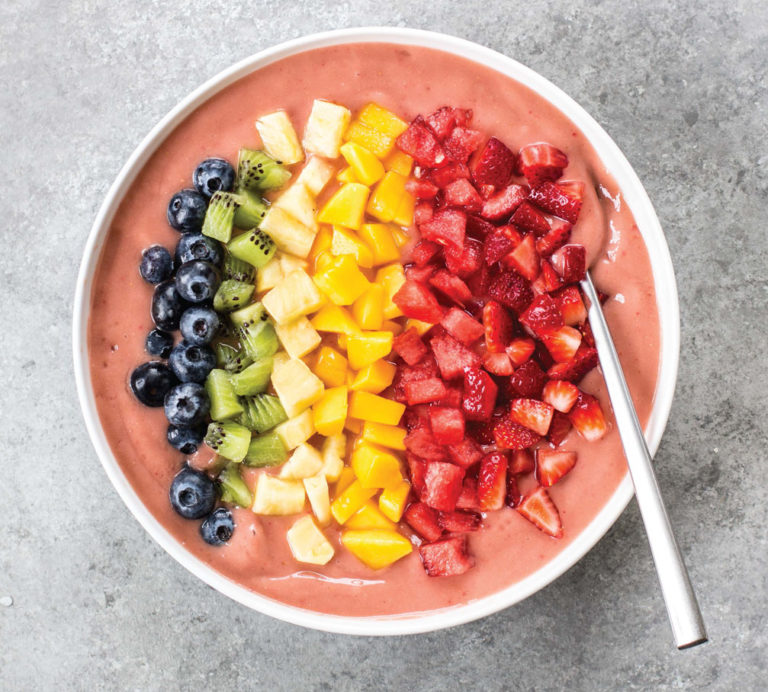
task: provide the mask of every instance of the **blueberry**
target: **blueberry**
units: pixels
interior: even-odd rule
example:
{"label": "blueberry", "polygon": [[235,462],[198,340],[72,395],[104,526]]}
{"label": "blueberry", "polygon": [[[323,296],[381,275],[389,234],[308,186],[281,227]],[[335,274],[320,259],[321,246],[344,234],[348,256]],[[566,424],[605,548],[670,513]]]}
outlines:
{"label": "blueberry", "polygon": [[175,251],[175,258],[177,266],[193,260],[201,260],[210,262],[215,265],[220,265],[223,259],[223,253],[221,245],[217,240],[210,238],[199,233],[188,233],[181,236]]}
{"label": "blueberry", "polygon": [[158,361],[151,361],[139,365],[132,373],[130,377],[130,387],[137,399],[146,406],[155,407],[163,406],[164,400],[167,394],[177,383],[177,379],[166,364]]}
{"label": "blueberry", "polygon": [[199,519],[211,513],[216,501],[216,492],[214,482],[203,472],[185,466],[174,478],[171,485],[169,495],[173,509],[184,518],[191,519]]}
{"label": "blueberry", "polygon": [[216,365],[216,357],[212,349],[206,345],[196,345],[184,340],[173,348],[169,357],[169,364],[172,371],[181,382],[195,382],[200,383],[204,382],[209,373]]}
{"label": "blueberry", "polygon": [[202,523],[200,527],[200,533],[205,542],[213,546],[219,546],[228,542],[234,532],[235,526],[231,511],[226,508],[222,507],[217,509],[207,517]]}
{"label": "blueberry", "polygon": [[183,264],[178,269],[175,280],[178,293],[184,299],[192,303],[200,303],[212,300],[221,281],[219,271],[212,263],[198,260],[194,260]]}
{"label": "blueberry", "polygon": [[223,159],[219,158],[209,158],[200,163],[194,172],[193,177],[193,183],[198,192],[205,197],[210,198],[216,191],[230,191],[234,185],[235,175],[234,169],[230,163]]}
{"label": "blueberry", "polygon": [[165,247],[158,245],[153,245],[143,251],[139,269],[141,276],[148,282],[152,284],[156,284],[170,277],[173,272],[173,261],[169,252]]}
{"label": "blueberry", "polygon": [[190,428],[204,423],[210,410],[210,402],[203,386],[199,384],[188,382],[173,387],[165,396],[164,405],[165,414],[170,424],[180,427],[186,427]]}
{"label": "blueberry", "polygon": [[170,424],[167,430],[167,440],[171,445],[185,455],[190,455],[195,453],[202,442],[206,432],[206,425],[199,425],[191,427],[181,427]]}
{"label": "blueberry", "polygon": [[220,329],[221,323],[217,313],[211,307],[194,306],[187,309],[183,314],[180,321],[180,326],[181,334],[187,342],[193,345],[202,345],[209,344]]}
{"label": "blueberry", "polygon": [[172,196],[167,209],[167,221],[175,229],[183,233],[197,232],[201,230],[207,208],[207,199],[193,189],[184,189]]}
{"label": "blueberry", "polygon": [[172,335],[159,329],[153,329],[148,334],[146,338],[145,345],[146,351],[151,355],[163,358],[168,358],[172,350],[174,341]]}
{"label": "blueberry", "polygon": [[181,316],[188,304],[182,299],[177,290],[175,281],[171,278],[158,284],[155,288],[152,300],[151,309],[151,316],[156,326],[161,330],[170,332],[178,329]]}

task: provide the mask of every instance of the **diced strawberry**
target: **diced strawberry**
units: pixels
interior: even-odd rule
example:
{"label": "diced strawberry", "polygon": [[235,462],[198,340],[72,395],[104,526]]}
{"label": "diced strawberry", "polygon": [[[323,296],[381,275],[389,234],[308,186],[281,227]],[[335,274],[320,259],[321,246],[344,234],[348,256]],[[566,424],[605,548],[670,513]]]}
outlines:
{"label": "diced strawberry", "polygon": [[431,427],[436,441],[440,444],[445,445],[452,445],[460,443],[464,437],[465,431],[465,418],[461,411],[457,408],[453,408],[441,406],[432,406],[429,411]]}
{"label": "diced strawberry", "polygon": [[508,219],[522,202],[526,199],[528,192],[527,188],[517,184],[510,184],[485,200],[480,213],[483,218],[493,220]]}
{"label": "diced strawberry", "polygon": [[514,450],[511,456],[509,469],[510,475],[515,474],[524,474],[529,473],[534,470],[535,466],[533,452],[529,449],[523,449],[519,450]]}
{"label": "diced strawberry", "polygon": [[595,347],[594,335],[592,331],[590,323],[586,320],[580,327],[583,337],[582,341],[586,344],[591,347]]}
{"label": "diced strawberry", "polygon": [[504,408],[500,406],[495,409],[490,421],[479,422],[467,421],[467,434],[481,445],[491,445],[496,444],[494,431],[497,424],[506,417],[506,412]]}
{"label": "diced strawberry", "polygon": [[568,158],[563,152],[548,143],[541,142],[524,146],[519,153],[519,170],[526,178],[531,186],[536,185],[544,181],[557,180],[562,174],[568,163]]}
{"label": "diced strawberry", "polygon": [[404,440],[405,447],[411,454],[416,456],[423,460],[430,461],[443,461],[446,457],[446,453],[443,447],[437,443],[431,430],[427,426],[423,426],[412,429],[406,436]]}
{"label": "diced strawberry", "polygon": [[483,201],[479,194],[469,180],[461,178],[456,180],[448,185],[444,191],[444,201],[447,206],[464,207],[467,212],[479,211],[483,205]]}
{"label": "diced strawberry", "polygon": [[547,332],[558,329],[563,326],[564,322],[557,303],[548,294],[542,294],[535,297],[524,312],[519,316],[519,321],[536,335],[540,335]]}
{"label": "diced strawberry", "polygon": [[530,447],[537,443],[541,438],[538,434],[512,420],[508,417],[504,417],[497,422],[493,429],[494,440],[497,446],[501,449],[519,450]]}
{"label": "diced strawberry", "polygon": [[437,193],[439,188],[434,184],[425,179],[411,178],[406,183],[406,190],[418,200],[424,200],[433,199]]}
{"label": "diced strawberry", "polygon": [[483,246],[481,242],[473,238],[465,238],[464,246],[462,250],[458,251],[452,247],[446,247],[444,251],[446,264],[447,269],[461,278],[466,279],[474,274],[482,266]]}
{"label": "diced strawberry", "polygon": [[466,437],[460,443],[448,446],[448,455],[454,463],[466,469],[478,462],[482,458],[483,454],[482,450],[478,443],[470,438]]}
{"label": "diced strawberry", "polygon": [[478,216],[468,215],[466,231],[468,235],[478,240],[482,240],[497,229],[495,226],[486,220]]}
{"label": "diced strawberry", "polygon": [[556,363],[542,341],[538,340],[536,343],[536,349],[533,357],[541,367],[545,371]]}
{"label": "diced strawberry", "polygon": [[478,131],[463,127],[455,127],[443,144],[446,155],[449,159],[465,163],[482,142],[484,137],[482,133]]}
{"label": "diced strawberry", "polygon": [[547,440],[556,447],[562,443],[571,431],[572,425],[567,415],[556,410],[553,415],[552,422],[547,436]]}
{"label": "diced strawberry", "polygon": [[495,353],[487,352],[483,360],[483,365],[487,371],[494,375],[501,376],[510,376],[513,372],[513,367],[509,357],[505,352],[499,353]]}
{"label": "diced strawberry", "polygon": [[578,382],[590,371],[597,366],[599,361],[596,349],[582,344],[577,351],[572,360],[567,363],[558,363],[549,368],[547,372],[548,376],[552,379],[556,379],[567,380],[573,382]]}
{"label": "diced strawberry", "polygon": [[536,449],[536,478],[539,484],[544,487],[550,487],[563,477],[575,466],[577,459],[577,453],[572,451],[564,451],[554,450],[544,447]]}
{"label": "diced strawberry", "polygon": [[438,515],[438,522],[440,526],[446,533],[457,534],[475,531],[479,529],[481,524],[481,517],[477,512],[454,511],[452,512],[440,512]]}
{"label": "diced strawberry", "polygon": [[522,237],[518,231],[511,226],[502,226],[491,233],[484,239],[484,259],[487,265],[493,265],[507,255],[519,245],[522,241]]}
{"label": "diced strawberry", "polygon": [[480,509],[484,511],[498,510],[503,507],[506,491],[506,482],[508,462],[506,454],[502,452],[495,452],[485,455],[480,463],[477,490]]}
{"label": "diced strawberry", "polygon": [[488,294],[494,299],[519,314],[525,310],[533,299],[533,293],[527,280],[512,270],[501,274],[491,282],[488,288]]}
{"label": "diced strawberry", "polygon": [[544,387],[542,396],[542,400],[551,405],[558,411],[564,413],[568,413],[574,405],[579,394],[578,388],[571,382],[560,380],[550,380]]}
{"label": "diced strawberry", "polygon": [[509,386],[511,391],[523,397],[534,398],[540,398],[544,386],[547,381],[547,375],[541,368],[536,361],[529,359],[515,370],[509,379]]}
{"label": "diced strawberry", "polygon": [[477,368],[481,362],[479,356],[448,334],[444,334],[433,337],[430,342],[431,347],[441,373],[444,379],[449,380],[462,376],[466,368]]}
{"label": "diced strawberry", "polygon": [[561,278],[548,260],[544,259],[541,262],[541,273],[540,278],[542,279],[544,291],[548,293],[551,293],[560,289],[563,283]]}
{"label": "diced strawberry", "polygon": [[479,509],[479,502],[477,494],[477,483],[476,479],[470,477],[464,479],[461,493],[457,501],[457,509],[471,509],[469,510]]}
{"label": "diced strawberry", "polygon": [[445,153],[435,135],[429,128],[421,116],[417,116],[403,133],[398,136],[397,145],[401,150],[408,154],[421,166],[433,168],[445,163]]}
{"label": "diced strawberry", "polygon": [[567,363],[574,357],[582,341],[582,335],[580,331],[572,327],[567,326],[563,326],[558,329],[541,334],[540,337],[554,360],[558,363]]}
{"label": "diced strawberry", "polygon": [[472,299],[472,293],[464,281],[458,277],[445,270],[441,269],[430,278],[430,284],[436,288],[443,294],[457,303],[462,306]]}
{"label": "diced strawberry", "polygon": [[410,365],[415,365],[425,357],[429,351],[415,328],[411,328],[400,334],[394,338],[392,348],[404,361]]}
{"label": "diced strawberry", "polygon": [[530,190],[529,200],[538,207],[573,224],[577,221],[582,204],[581,190],[572,186],[568,187],[551,182],[544,182]]}
{"label": "diced strawberry", "polygon": [[578,433],[588,441],[593,442],[602,438],[608,432],[608,426],[599,402],[595,397],[582,392],[568,415],[571,422]]}
{"label": "diced strawberry", "polygon": [[492,276],[489,267],[483,263],[481,263],[480,269],[467,279],[467,284],[475,300],[480,299],[484,300],[488,292]]}
{"label": "diced strawberry", "polygon": [[393,297],[393,301],[407,317],[434,324],[440,322],[444,311],[431,291],[421,283],[414,281],[406,280]]}
{"label": "diced strawberry", "polygon": [[545,488],[538,487],[524,497],[516,508],[520,514],[542,531],[555,538],[561,538],[563,534],[561,519],[557,508]]}
{"label": "diced strawberry", "polygon": [[529,338],[517,338],[512,340],[506,348],[506,352],[513,366],[518,367],[528,361],[535,350],[536,346],[534,341]]}
{"label": "diced strawberry", "polygon": [[536,244],[536,249],[540,256],[544,258],[548,257],[555,251],[570,240],[572,230],[572,226],[569,222],[559,219],[553,218],[550,224],[551,228],[547,233],[537,239]]}
{"label": "diced strawberry", "polygon": [[416,204],[414,211],[414,222],[418,227],[431,220],[434,214],[434,208],[432,202],[427,201]]}
{"label": "diced strawberry", "polygon": [[530,234],[523,238],[516,248],[503,258],[503,263],[512,268],[529,281],[533,281],[539,275],[540,269],[540,262],[538,254],[535,248],[534,236]]}
{"label": "diced strawberry", "polygon": [[422,404],[436,402],[441,400],[447,395],[447,390],[443,381],[437,378],[432,378],[413,382],[409,382],[404,385],[405,396],[408,405],[411,406],[418,404]]}
{"label": "diced strawberry", "polygon": [[439,188],[443,189],[456,180],[462,178],[470,178],[470,173],[469,169],[465,164],[457,162],[451,162],[446,165],[429,173],[428,179]]}
{"label": "diced strawberry", "polygon": [[478,191],[483,199],[489,199],[496,191],[496,187],[492,185],[483,184],[479,184],[477,187]]}
{"label": "diced strawberry", "polygon": [[462,406],[467,419],[475,421],[489,421],[493,412],[498,391],[498,387],[488,373],[478,368],[469,368],[464,371],[464,394],[462,402]]}
{"label": "diced strawberry", "polygon": [[472,177],[477,185],[490,185],[500,188],[506,186],[515,167],[515,155],[508,147],[495,137],[491,137],[480,152],[472,167]]}
{"label": "diced strawberry", "polygon": [[464,246],[466,223],[466,214],[462,211],[454,209],[442,209],[435,213],[431,219],[420,226],[420,231],[423,238],[437,243],[444,246],[450,246],[460,251]]}
{"label": "diced strawberry", "polygon": [[449,334],[464,344],[469,346],[482,337],[484,333],[484,329],[482,325],[464,311],[457,308],[450,308],[441,321],[442,325]]}
{"label": "diced strawberry", "polygon": [[580,281],[585,277],[586,269],[586,250],[584,246],[577,244],[567,244],[552,254],[551,259],[554,268],[560,274],[565,284],[574,283]]}
{"label": "diced strawberry", "polygon": [[466,536],[461,535],[442,539],[436,542],[421,545],[418,550],[426,572],[430,577],[442,577],[457,576],[465,573],[474,566],[475,560],[468,554]]}
{"label": "diced strawberry", "polygon": [[510,471],[507,476],[507,482],[505,498],[505,504],[510,507],[514,508],[519,504],[522,499],[522,495],[519,489],[517,479]]}
{"label": "diced strawberry", "polygon": [[550,231],[550,226],[544,214],[527,201],[523,201],[515,211],[510,220],[510,222],[523,232],[531,232],[537,237],[543,236]]}
{"label": "diced strawberry", "polygon": [[462,390],[457,387],[446,387],[446,394],[443,398],[436,402],[439,405],[457,409],[461,407],[462,395]]}
{"label": "diced strawberry", "polygon": [[410,264],[405,269],[405,275],[407,279],[424,284],[429,281],[429,280],[436,270],[435,265],[429,265],[419,266],[415,264]]}
{"label": "diced strawberry", "polygon": [[403,514],[403,518],[412,529],[423,538],[428,541],[432,541],[436,540],[442,536],[443,530],[438,521],[438,513],[423,502],[418,502],[410,505]]}
{"label": "diced strawberry", "polygon": [[537,433],[538,435],[543,436],[547,434],[551,422],[554,409],[551,405],[535,399],[525,398],[514,399],[510,404],[510,410],[509,415],[511,420]]}
{"label": "diced strawberry", "polygon": [[422,500],[435,509],[446,511],[451,511],[455,509],[458,498],[461,493],[464,474],[464,469],[450,463],[436,461],[428,463],[425,479],[425,487]]}
{"label": "diced strawberry", "polygon": [[426,117],[425,120],[427,125],[441,141],[448,137],[452,131],[457,126],[464,127],[471,121],[472,115],[472,110],[459,109],[449,106],[443,106]]}
{"label": "diced strawberry", "polygon": [[411,255],[413,260],[417,266],[424,266],[427,264],[440,252],[441,246],[431,241],[421,240],[413,247]]}

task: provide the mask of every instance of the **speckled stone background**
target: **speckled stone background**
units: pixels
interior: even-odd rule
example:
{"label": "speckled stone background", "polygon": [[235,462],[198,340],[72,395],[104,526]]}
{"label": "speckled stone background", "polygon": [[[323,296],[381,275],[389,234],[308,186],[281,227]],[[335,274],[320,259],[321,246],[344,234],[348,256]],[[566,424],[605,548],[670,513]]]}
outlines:
{"label": "speckled stone background", "polygon": [[[766,348],[768,149],[768,5],[763,0],[610,2],[598,0],[442,3],[419,0],[237,3],[214,0],[108,2],[102,0],[8,0],[0,4],[0,97],[2,337],[0,532],[0,689],[244,689],[605,690],[626,689],[765,690],[768,678],[768,537]],[[658,474],[710,629],[711,643],[682,653],[674,649],[635,503],[591,553],[553,585],[512,609],[469,625],[418,637],[364,639],[306,631],[251,612],[205,586],[166,555],[130,516],[102,471],[81,420],[72,377],[70,327],[76,270],[90,225],[113,177],[146,132],[185,94],[218,71],[263,47],[318,30],[376,24],[428,28],[466,37],[517,58],[548,77],[586,107],[616,140],[643,180],[667,233],[679,283],[682,317],[682,359],[674,409],[657,460]]]}

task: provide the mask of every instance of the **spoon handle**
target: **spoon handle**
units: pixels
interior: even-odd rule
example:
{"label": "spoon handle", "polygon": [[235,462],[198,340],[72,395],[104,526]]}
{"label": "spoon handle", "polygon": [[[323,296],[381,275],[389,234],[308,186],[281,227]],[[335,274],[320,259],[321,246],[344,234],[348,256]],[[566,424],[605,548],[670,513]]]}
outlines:
{"label": "spoon handle", "polygon": [[707,636],[701,613],[666,511],[652,465],[652,461],[600,303],[588,271],[581,285],[590,303],[588,313],[601,366],[633,483],[638,504],[645,527],[677,647],[682,649],[706,642]]}

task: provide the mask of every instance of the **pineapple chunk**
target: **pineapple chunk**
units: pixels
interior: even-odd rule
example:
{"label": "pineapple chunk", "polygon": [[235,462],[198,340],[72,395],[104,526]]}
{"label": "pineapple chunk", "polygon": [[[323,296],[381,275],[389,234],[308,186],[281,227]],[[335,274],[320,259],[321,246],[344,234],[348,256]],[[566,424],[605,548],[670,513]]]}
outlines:
{"label": "pineapple chunk", "polygon": [[310,266],[308,261],[286,253],[279,253],[279,259],[282,270],[284,276],[287,276],[295,270],[300,269],[306,272]]}
{"label": "pineapple chunk", "polygon": [[383,490],[379,498],[379,507],[382,513],[388,518],[395,523],[399,522],[406,506],[411,487],[407,481],[404,480],[394,487]]}
{"label": "pineapple chunk", "polygon": [[307,152],[313,153],[327,158],[334,159],[338,157],[343,134],[349,125],[351,114],[347,108],[324,100],[315,99],[305,128],[303,140],[304,147]]}
{"label": "pineapple chunk", "polygon": [[318,196],[332,178],[335,170],[333,164],[317,156],[311,156],[297,178],[296,183],[304,184],[314,196]]}
{"label": "pineapple chunk", "polygon": [[372,251],[373,255],[373,264],[376,266],[390,262],[398,261],[400,257],[400,252],[393,236],[393,230],[388,224],[362,224],[360,232],[360,236]]}
{"label": "pineapple chunk", "polygon": [[275,255],[263,268],[257,270],[256,279],[256,291],[260,293],[275,287],[284,277],[283,269],[279,260]]}
{"label": "pineapple chunk", "polygon": [[366,443],[361,443],[353,452],[351,458],[351,465],[362,487],[367,488],[390,488],[395,486],[403,480],[400,468],[400,463],[397,457],[386,451]]}
{"label": "pineapple chunk", "polygon": [[332,240],[330,250],[332,255],[337,256],[346,254],[350,254],[354,256],[358,265],[365,268],[369,268],[373,267],[374,261],[374,257],[370,247],[365,243],[352,231],[340,226],[333,226]]}
{"label": "pineapple chunk", "polygon": [[336,350],[329,346],[322,346],[317,353],[315,360],[313,371],[323,382],[328,387],[337,387],[345,384],[347,380],[348,363],[346,358]]}
{"label": "pineapple chunk", "polygon": [[370,500],[346,522],[345,526],[350,529],[381,529],[396,530],[395,523],[388,519],[379,508],[374,500]]}
{"label": "pineapple chunk", "polygon": [[350,398],[349,411],[350,416],[361,420],[391,425],[398,425],[406,406],[401,403],[367,392],[358,390],[353,392]]}
{"label": "pineapple chunk", "polygon": [[360,270],[353,255],[346,254],[335,257],[322,272],[316,273],[313,278],[318,287],[326,294],[331,301],[337,305],[350,305],[370,287],[370,283],[366,277]]}
{"label": "pineapple chunk", "polygon": [[274,241],[278,249],[301,258],[306,258],[311,250],[314,241],[315,233],[313,229],[308,227],[279,207],[271,206],[267,212],[261,224],[260,229],[267,233]]}
{"label": "pineapple chunk", "polygon": [[344,467],[344,458],[346,454],[346,438],[344,433],[332,436],[326,438],[321,448],[321,453],[323,460],[323,466],[322,471],[327,481],[332,482],[338,481]]}
{"label": "pineapple chunk", "polygon": [[273,370],[271,378],[272,384],[288,417],[293,418],[306,409],[322,397],[324,389],[322,381],[314,375],[303,361],[297,359],[279,360],[275,358],[273,362]]}
{"label": "pineapple chunk", "polygon": [[282,467],[279,476],[281,479],[292,480],[301,480],[315,475],[323,468],[323,462],[320,453],[312,446],[305,442],[299,445]]}
{"label": "pineapple chunk", "polygon": [[363,369],[358,372],[353,382],[350,386],[351,391],[362,391],[377,394],[387,388],[392,382],[396,373],[396,365],[383,360],[379,360]]}
{"label": "pineapple chunk", "polygon": [[316,475],[302,480],[313,512],[318,521],[322,525],[327,525],[331,518],[329,489],[327,481],[325,476],[322,471]]}
{"label": "pineapple chunk", "polygon": [[346,183],[334,193],[319,212],[318,219],[321,223],[335,224],[358,230],[362,224],[369,193],[369,188],[359,183]]}
{"label": "pineapple chunk", "polygon": [[313,317],[311,321],[312,326],[318,331],[349,335],[362,333],[360,329],[355,322],[348,310],[332,303],[329,303],[321,308]]}
{"label": "pineapple chunk", "polygon": [[365,564],[373,569],[381,569],[391,564],[412,552],[413,547],[409,540],[396,531],[380,529],[371,529],[361,530],[346,530],[341,537],[342,544],[352,553]]}
{"label": "pineapple chunk", "polygon": [[314,427],[317,432],[326,436],[331,436],[339,434],[343,431],[348,409],[348,386],[339,386],[325,390],[322,398],[313,405]]}
{"label": "pineapple chunk", "polygon": [[354,142],[348,142],[339,148],[342,155],[352,169],[356,178],[363,184],[369,186],[376,182],[383,177],[385,170],[383,165],[377,157],[365,148]]}
{"label": "pineapple chunk", "polygon": [[374,283],[370,286],[369,290],[357,299],[353,305],[352,312],[356,322],[361,328],[367,330],[380,330],[383,324],[384,290],[382,286]]}
{"label": "pineapple chunk", "polygon": [[302,316],[294,321],[283,325],[276,324],[275,329],[280,342],[284,348],[292,358],[301,358],[316,348],[321,343],[321,338],[317,331],[313,328],[309,321],[306,317]]}
{"label": "pineapple chunk", "polygon": [[303,484],[299,481],[288,481],[263,473],[258,479],[255,490],[252,511],[257,514],[266,515],[287,515],[299,513],[303,510],[305,502],[305,490]]}
{"label": "pineapple chunk", "polygon": [[324,301],[315,284],[305,271],[298,269],[289,274],[276,286],[269,291],[262,299],[263,306],[278,325],[282,325],[292,322],[302,316],[318,310],[322,305]]}
{"label": "pineapple chunk", "polygon": [[263,116],[256,120],[255,126],[261,138],[265,150],[271,157],[284,164],[290,165],[302,161],[304,157],[304,153],[290,119],[285,111],[277,111]]}
{"label": "pineapple chunk", "polygon": [[272,206],[283,210],[309,228],[313,230],[316,226],[315,216],[317,211],[315,198],[305,184],[296,182],[292,185],[279,196]]}
{"label": "pineapple chunk", "polygon": [[393,340],[392,331],[366,331],[359,335],[349,336],[347,344],[347,350],[350,367],[354,370],[359,370],[389,355],[392,348]]}
{"label": "pineapple chunk", "polygon": [[285,446],[286,450],[290,451],[307,441],[315,433],[311,409],[307,409],[297,416],[282,423],[275,428],[275,432],[281,440]]}
{"label": "pineapple chunk", "polygon": [[286,535],[289,546],[294,558],[299,562],[318,565],[325,565],[334,557],[334,548],[308,514],[295,522]]}

